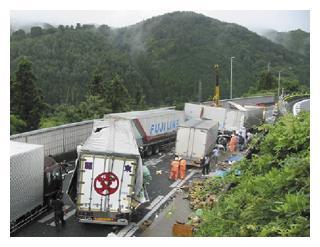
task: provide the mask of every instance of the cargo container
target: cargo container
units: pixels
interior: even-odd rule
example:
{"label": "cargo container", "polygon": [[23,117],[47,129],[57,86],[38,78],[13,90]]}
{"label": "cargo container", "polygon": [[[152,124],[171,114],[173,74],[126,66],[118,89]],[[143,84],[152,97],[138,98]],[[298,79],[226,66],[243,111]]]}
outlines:
{"label": "cargo container", "polygon": [[247,130],[251,130],[255,126],[261,125],[264,121],[263,113],[264,109],[262,107],[254,106],[242,106],[233,102],[229,101],[230,108],[215,107],[211,106],[189,103],[185,103],[185,111],[186,119],[189,120],[193,118],[198,118],[200,117],[210,119],[219,122],[219,132],[222,133],[231,134],[233,130],[237,131]]}
{"label": "cargo container", "polygon": [[138,208],[149,205],[149,198],[143,182],[143,173],[142,160],[138,148],[132,125],[130,120],[111,118],[103,121],[103,125],[94,132],[78,150],[78,158],[76,162],[76,167],[67,192],[71,200],[76,205],[76,215],[80,223],[110,224],[115,225],[127,225],[130,219],[131,213]]}
{"label": "cargo container", "polygon": [[179,156],[187,161],[187,165],[200,166],[200,160],[207,155],[207,154],[211,156],[211,153],[214,148],[215,147],[218,135],[218,127],[219,123],[216,121],[201,119],[192,119],[178,126],[177,136],[175,150],[175,155]]}
{"label": "cargo container", "polygon": [[50,157],[44,157],[44,146],[19,142],[10,141],[10,233],[15,231],[35,218],[46,211],[50,206],[51,200],[56,198],[57,195],[61,195],[62,191],[62,177],[60,164],[56,163],[54,159]]}
{"label": "cargo container", "polygon": [[[143,111],[135,111],[120,113],[108,114],[104,116],[104,120],[113,119],[126,119],[131,121],[138,146],[140,148],[142,156],[148,157],[159,152],[161,145],[169,143],[174,143],[176,136],[176,132],[179,124],[185,122],[185,116],[184,111],[179,111],[172,108],[161,108],[159,109],[155,109]],[[103,127],[104,123],[103,121],[95,121],[94,126],[94,131],[98,130]]]}

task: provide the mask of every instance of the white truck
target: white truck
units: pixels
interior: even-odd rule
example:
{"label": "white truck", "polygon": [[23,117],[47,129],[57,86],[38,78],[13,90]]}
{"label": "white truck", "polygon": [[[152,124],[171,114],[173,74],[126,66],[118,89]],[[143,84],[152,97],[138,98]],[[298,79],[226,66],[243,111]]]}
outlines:
{"label": "white truck", "polygon": [[179,156],[187,161],[187,165],[200,166],[200,160],[206,155],[210,155],[216,144],[217,139],[218,135],[218,129],[219,123],[216,121],[202,119],[196,118],[197,119],[192,119],[178,126],[177,136],[175,150],[175,155]]}
{"label": "white truck", "polygon": [[111,224],[114,225],[127,225],[130,219],[131,212],[136,209],[150,204],[148,194],[143,182],[143,173],[142,160],[138,148],[131,123],[131,121],[122,119],[111,119],[102,121],[105,124],[90,136],[78,151],[78,158],[76,162],[76,168],[70,183],[67,193],[75,204],[76,208],[76,215],[81,223]]}
{"label": "white truck", "polygon": [[10,141],[10,232],[11,234],[49,209],[51,205],[51,200],[61,195],[62,191],[63,180],[61,166],[60,164],[50,157],[44,157],[44,146],[20,142],[16,142]]}
{"label": "white truck", "polygon": [[[171,107],[167,108],[162,108],[143,111],[133,111],[129,112],[108,114],[104,116],[104,120],[115,119],[126,119],[131,121],[133,128],[134,134],[136,138],[137,143],[141,151],[141,155],[148,157],[159,152],[161,145],[167,143],[174,143],[176,136],[176,132],[179,124],[185,122],[185,116],[184,111],[178,111]],[[103,127],[105,121],[95,121],[94,126],[94,131]]]}

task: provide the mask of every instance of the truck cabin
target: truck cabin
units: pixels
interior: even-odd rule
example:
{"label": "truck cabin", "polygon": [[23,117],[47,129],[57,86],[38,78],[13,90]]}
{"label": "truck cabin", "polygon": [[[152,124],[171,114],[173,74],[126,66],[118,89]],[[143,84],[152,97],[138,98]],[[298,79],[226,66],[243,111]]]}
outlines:
{"label": "truck cabin", "polygon": [[45,196],[55,194],[59,191],[62,191],[62,183],[63,179],[62,174],[61,165],[55,161],[52,157],[45,157],[44,166],[44,192]]}

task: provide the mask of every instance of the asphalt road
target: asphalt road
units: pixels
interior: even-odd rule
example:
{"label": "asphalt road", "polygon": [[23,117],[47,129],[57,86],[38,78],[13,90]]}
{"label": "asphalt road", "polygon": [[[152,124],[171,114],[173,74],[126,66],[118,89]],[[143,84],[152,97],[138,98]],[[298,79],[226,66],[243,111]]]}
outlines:
{"label": "asphalt road", "polygon": [[[152,220],[169,204],[172,199],[174,188],[181,185],[180,179],[177,182],[168,180],[170,173],[171,167],[170,165],[173,158],[173,153],[165,154],[159,153],[158,155],[154,155],[144,160],[144,164],[149,168],[152,177],[152,181],[147,187],[148,192],[151,204],[148,208],[137,211],[132,217],[130,226],[124,229],[119,226],[117,230],[127,236],[139,236],[143,231],[137,224],[148,219]],[[66,225],[62,229],[60,233],[56,233],[54,222],[53,210],[51,210],[40,216],[11,235],[11,237],[106,237],[111,232],[115,230],[113,226],[108,225],[86,224],[79,223],[74,215],[75,209],[68,196],[64,195],[63,200],[67,208]],[[66,191],[70,181],[73,171],[71,171],[65,177],[63,188],[64,191]],[[187,169],[186,176],[195,174],[193,173],[200,168],[189,167]],[[127,233],[126,229],[130,229],[130,233]],[[74,168],[70,166],[71,170]]]}

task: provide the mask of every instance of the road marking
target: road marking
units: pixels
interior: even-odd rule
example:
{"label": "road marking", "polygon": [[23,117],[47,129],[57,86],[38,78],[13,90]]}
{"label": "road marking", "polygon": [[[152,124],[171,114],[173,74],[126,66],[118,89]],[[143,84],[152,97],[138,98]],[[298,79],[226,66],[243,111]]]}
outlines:
{"label": "road marking", "polygon": [[[66,220],[70,217],[73,216],[76,210],[77,209],[74,209],[69,212],[67,212],[66,217],[65,215],[64,220]],[[55,226],[55,222],[53,222],[49,225],[52,226],[54,227]]]}
{"label": "road marking", "polygon": [[[43,218],[37,221],[37,222],[42,223],[43,223],[53,218],[54,218],[54,212],[53,212],[49,214]],[[71,206],[67,205],[65,206],[66,210]]]}
{"label": "road marking", "polygon": [[157,196],[147,208],[146,206],[146,209],[150,210],[158,203],[159,203],[164,196],[160,195],[158,197]]}
{"label": "road marking", "polygon": [[[178,180],[171,184],[170,187],[171,188],[173,188],[177,187],[178,184],[182,181],[184,181],[179,179]],[[190,169],[190,171],[196,171],[194,169]]]}
{"label": "road marking", "polygon": [[156,159],[151,159],[145,162],[144,165],[147,166],[154,166],[163,160],[161,159],[166,155],[163,155],[158,158]]}
{"label": "road marking", "polygon": [[172,196],[189,178],[193,176],[196,171],[197,170],[193,170],[184,180],[180,181],[181,182],[177,184],[176,188],[173,188],[166,196],[162,198],[160,202],[156,204],[148,214],[141,220],[137,223],[132,222],[128,225],[119,231],[117,235],[119,237],[130,237],[134,234],[136,230],[138,230],[140,225],[152,215],[156,210]]}

